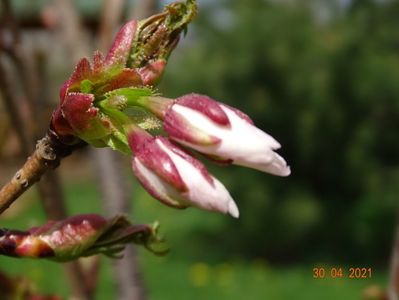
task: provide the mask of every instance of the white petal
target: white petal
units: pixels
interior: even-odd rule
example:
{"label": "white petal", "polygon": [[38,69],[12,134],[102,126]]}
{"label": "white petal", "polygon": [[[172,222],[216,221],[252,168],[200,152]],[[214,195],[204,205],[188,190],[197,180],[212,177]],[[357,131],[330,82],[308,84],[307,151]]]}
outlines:
{"label": "white petal", "polygon": [[170,185],[163,180],[154,172],[141,163],[141,161],[135,156],[134,162],[139,173],[140,171],[140,176],[143,176],[147,181],[150,186],[145,188],[152,189],[166,201],[168,198],[172,199],[183,204],[187,204],[175,188]]}
{"label": "white petal", "polygon": [[212,176],[213,185],[208,181],[198,169],[186,160],[173,152],[160,141],[157,141],[161,147],[170,157],[173,161],[182,179],[188,188],[188,192],[185,196],[187,200],[192,205],[206,210],[217,211],[225,213],[231,213],[234,217],[238,215],[238,209],[229,193],[222,183]]}
{"label": "white petal", "polygon": [[234,164],[245,166],[276,175],[282,176],[286,176],[290,173],[289,168],[283,158],[273,151],[280,148],[280,145],[273,137],[239,117],[234,111],[225,106],[221,105],[222,108],[227,115],[231,123],[231,128],[218,125],[199,112],[183,106],[178,105],[174,105],[172,109],[190,122],[195,127],[199,128],[208,134],[213,135],[222,140],[220,144],[209,146],[202,146],[193,144],[178,140],[181,143],[192,148],[204,153],[215,155],[223,158],[232,159]]}
{"label": "white petal", "polygon": [[262,157],[257,157],[255,160],[253,156],[251,160],[237,162],[239,165],[255,169],[260,171],[269,173],[278,176],[289,176],[291,172],[289,167],[284,159],[279,155],[271,150],[270,149],[271,154],[266,154],[272,156],[272,159],[268,158],[262,159]]}
{"label": "white petal", "polygon": [[237,206],[234,201],[230,201],[228,205],[228,212],[232,217],[237,218],[239,217],[239,211]]}

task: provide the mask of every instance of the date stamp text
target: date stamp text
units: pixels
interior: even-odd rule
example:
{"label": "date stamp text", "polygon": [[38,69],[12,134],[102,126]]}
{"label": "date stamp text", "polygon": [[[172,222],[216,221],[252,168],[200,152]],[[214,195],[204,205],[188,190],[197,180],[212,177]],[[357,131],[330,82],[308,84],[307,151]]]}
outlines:
{"label": "date stamp text", "polygon": [[314,279],[335,278],[361,279],[372,278],[372,267],[350,267],[346,268],[340,267],[316,267],[312,269],[312,274]]}

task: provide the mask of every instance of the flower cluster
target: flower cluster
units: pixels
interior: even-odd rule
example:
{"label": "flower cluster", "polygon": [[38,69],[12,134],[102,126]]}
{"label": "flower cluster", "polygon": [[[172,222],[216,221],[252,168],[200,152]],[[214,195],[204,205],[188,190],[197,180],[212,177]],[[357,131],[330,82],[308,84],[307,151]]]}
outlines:
{"label": "flower cluster", "polygon": [[63,262],[75,259],[79,257],[90,256],[96,254],[104,254],[110,257],[118,257],[120,252],[124,249],[127,243],[134,243],[143,245],[150,250],[158,254],[162,254],[166,250],[156,248],[162,247],[162,240],[156,235],[157,225],[152,226],[146,225],[133,225],[127,221],[124,217],[118,216],[108,220],[99,215],[91,214],[74,216],[61,221],[50,221],[44,225],[32,228],[27,231],[21,231],[4,229],[0,229],[0,254],[3,255],[16,257],[41,258],[49,259],[54,261]]}
{"label": "flower cluster", "polygon": [[[132,168],[139,181],[152,196],[170,206],[178,208],[193,206],[207,210],[227,213],[235,217],[239,217],[239,211],[233,199],[223,184],[209,173],[205,166],[184,147],[190,148],[217,162],[226,164],[230,163],[252,168],[280,176],[290,175],[290,169],[283,158],[274,151],[281,147],[275,139],[255,126],[252,120],[242,112],[225,104],[220,103],[204,95],[190,94],[174,99],[161,98],[153,88],[165,68],[168,56],[176,45],[180,35],[196,13],[195,1],[189,0],[185,3],[174,3],[167,7],[164,13],[149,18],[140,22],[132,21],[126,24],[117,35],[114,43],[104,59],[100,53],[95,52],[92,65],[86,58],[80,61],[71,77],[63,86],[60,93],[60,104],[52,117],[52,130],[64,143],[72,143],[78,138],[98,147],[108,146],[132,156]],[[166,136],[152,136],[147,129],[156,128],[161,122]]]}

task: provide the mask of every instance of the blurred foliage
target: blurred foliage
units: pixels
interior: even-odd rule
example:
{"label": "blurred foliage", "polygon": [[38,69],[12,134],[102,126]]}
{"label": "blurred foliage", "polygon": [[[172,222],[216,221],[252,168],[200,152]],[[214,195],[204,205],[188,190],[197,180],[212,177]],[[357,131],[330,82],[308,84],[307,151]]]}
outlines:
{"label": "blurred foliage", "polygon": [[[239,108],[250,115],[258,126],[275,137],[283,146],[280,152],[291,165],[293,173],[289,178],[280,178],[240,167],[221,168],[209,165],[213,173],[225,183],[240,207],[241,215],[239,220],[194,209],[183,211],[166,208],[151,198],[136,182],[134,188],[134,221],[151,222],[158,218],[173,251],[163,259],[140,251],[141,262],[151,299],[241,299],[244,294],[251,299],[264,299],[266,294],[271,299],[314,299],[323,295],[324,299],[356,299],[369,284],[384,284],[387,279],[384,270],[388,262],[397,210],[396,199],[399,192],[399,29],[399,0],[384,1],[370,0],[345,1],[352,4],[339,8],[334,0],[238,0],[200,1],[200,16],[172,57],[160,90],[168,98],[195,91],[206,94]],[[69,294],[65,282],[46,275],[61,273],[61,266],[48,262],[0,257],[0,266],[14,275],[23,271],[40,286],[47,288],[49,293]],[[70,214],[101,213],[95,184],[77,176],[78,184],[66,188]],[[320,263],[328,262],[333,266],[371,266],[377,273],[369,280],[330,279],[326,280],[313,280],[311,270]],[[16,217],[2,220],[2,227],[23,229],[46,221],[38,200],[27,200],[20,210],[26,209]],[[99,286],[98,299],[112,299],[115,288],[111,279],[112,270],[106,260]],[[296,263],[291,269],[277,268],[267,262]],[[320,5],[328,5],[327,15],[321,15]],[[83,7],[86,1],[76,1]]]}
{"label": "blurred foliage", "polygon": [[[12,0],[12,4],[17,16],[18,16],[19,20],[23,22],[24,20],[32,18],[37,18],[40,16],[40,12],[47,4],[52,1],[46,0],[37,0],[33,1],[29,0]],[[74,0],[73,2],[76,6],[81,14],[86,18],[96,18],[100,15],[101,1],[83,0]],[[0,13],[2,12],[2,8],[0,5]],[[132,0],[127,1],[130,3]]]}
{"label": "blurred foliage", "polygon": [[[136,183],[134,187],[134,214],[137,218],[130,220],[140,222],[152,221],[157,217],[161,222],[161,229],[171,247],[171,252],[163,257],[156,256],[144,249],[138,248],[140,268],[145,280],[145,285],[150,300],[188,299],[218,299],[241,300],[244,294],[250,300],[262,300],[266,298],[275,300],[298,299],[321,299],[325,300],[340,299],[358,299],[367,289],[383,287],[387,281],[387,273],[382,269],[373,268],[372,278],[355,280],[347,278],[350,265],[313,263],[309,265],[301,263],[285,268],[277,268],[261,258],[245,259],[229,257],[229,249],[210,240],[206,244],[195,238],[198,230],[205,228],[210,231],[229,218],[196,209],[179,210],[169,209],[153,199]],[[62,265],[50,261],[22,259],[0,256],[0,269],[12,277],[23,275],[32,281],[32,288],[36,288],[46,294],[56,294],[67,297],[70,293],[62,274]],[[67,184],[65,189],[69,210],[72,214],[98,212],[102,211],[98,204],[98,192],[96,184],[88,178],[71,177],[68,173],[64,173]],[[3,218],[1,224],[5,227],[22,229],[42,224],[45,220],[40,203],[33,193],[27,193],[22,198],[23,205],[17,216]],[[113,271],[110,258],[101,257],[100,279],[95,299],[100,300],[115,299],[116,286],[113,280]],[[326,268],[326,277],[322,279],[314,279],[312,269],[317,266]],[[334,267],[341,267],[344,274],[342,278],[331,278],[329,270]],[[219,260],[214,259],[218,252],[224,257]],[[265,228],[263,232],[272,231],[272,228]],[[90,258],[85,258],[84,262],[89,264]],[[236,235],[237,241],[243,237]],[[58,274],[50,277],[49,274]],[[60,169],[65,172],[65,168]]]}
{"label": "blurred foliage", "polygon": [[258,126],[273,135],[284,146],[280,152],[292,166],[292,175],[287,178],[276,178],[252,170],[230,167],[224,171],[212,169],[226,184],[239,205],[242,214],[238,222],[225,218],[222,226],[200,230],[195,236],[200,241],[207,242],[215,248],[228,249],[228,254],[267,258],[272,261],[285,262],[320,258],[344,261],[386,264],[394,229],[399,189],[399,138],[399,1],[353,1],[348,6],[329,10],[329,14],[321,18],[312,5],[303,5],[318,1],[299,1],[288,6],[280,1],[250,0],[231,0],[218,2],[202,10],[192,30],[192,41],[177,50],[170,63],[161,91],[170,96],[176,96],[193,91],[204,93],[241,109],[250,115]]}
{"label": "blurred foliage", "polygon": [[[399,139],[399,0],[382,1],[372,0],[345,1],[347,6],[339,6],[334,0],[229,0],[211,1],[200,0],[200,15],[172,57],[160,90],[170,98],[194,91],[207,94],[219,100],[239,108],[250,115],[258,126],[275,137],[283,146],[280,152],[292,167],[292,175],[287,178],[278,178],[252,170],[237,167],[221,168],[209,166],[226,185],[240,206],[241,216],[238,221],[226,217],[198,214],[179,214],[190,226],[190,242],[180,254],[197,258],[204,254],[204,246],[209,260],[216,262],[227,257],[264,258],[269,261],[286,263],[323,260],[386,265],[389,255],[397,208],[395,199],[399,192]],[[15,8],[36,12],[45,1],[34,2],[18,0]],[[95,2],[76,1],[83,15],[86,7]],[[98,11],[93,8],[92,12],[98,17]],[[158,217],[155,213],[148,221]],[[80,206],[76,213],[82,213]]]}

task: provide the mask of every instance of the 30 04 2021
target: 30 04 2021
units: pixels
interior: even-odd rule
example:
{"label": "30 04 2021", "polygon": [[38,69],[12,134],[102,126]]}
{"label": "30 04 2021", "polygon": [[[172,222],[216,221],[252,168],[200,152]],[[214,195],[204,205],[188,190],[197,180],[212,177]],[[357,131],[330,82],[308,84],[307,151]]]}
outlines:
{"label": "30 04 2021", "polygon": [[330,278],[339,278],[360,279],[371,278],[372,276],[372,268],[368,267],[348,267],[350,268],[334,267],[329,268],[321,267],[316,267],[312,269],[313,274],[313,278],[317,279]]}

